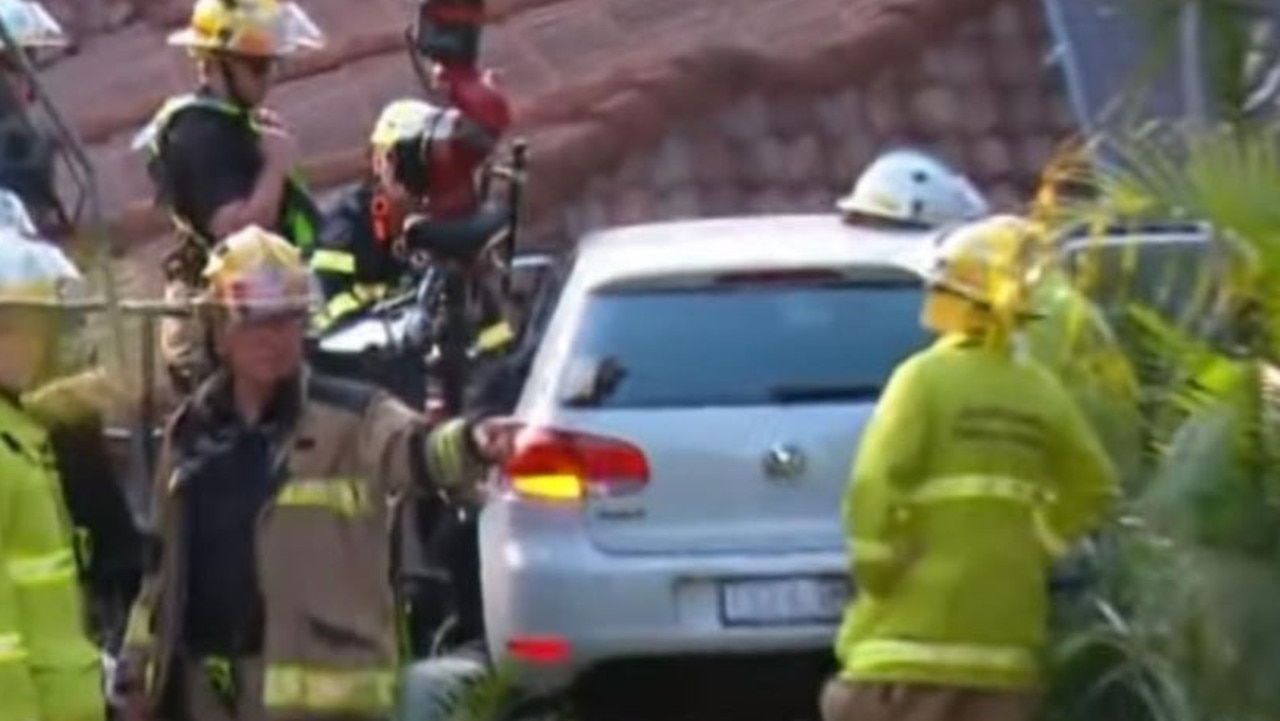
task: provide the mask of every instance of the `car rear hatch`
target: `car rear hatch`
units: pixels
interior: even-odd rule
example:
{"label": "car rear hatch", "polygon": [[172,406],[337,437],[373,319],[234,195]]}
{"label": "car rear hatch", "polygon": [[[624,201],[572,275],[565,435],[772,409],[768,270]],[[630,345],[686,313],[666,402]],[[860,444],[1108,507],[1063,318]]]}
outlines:
{"label": "car rear hatch", "polygon": [[621,554],[725,552],[780,553],[842,548],[839,507],[855,447],[882,388],[896,364],[928,341],[917,322],[921,292],[917,278],[891,266],[661,279],[599,289],[589,297],[560,380],[556,426],[593,435],[596,447],[615,453],[603,462],[626,468],[633,482],[610,487],[608,480],[584,494],[587,529],[592,542],[605,552]]}

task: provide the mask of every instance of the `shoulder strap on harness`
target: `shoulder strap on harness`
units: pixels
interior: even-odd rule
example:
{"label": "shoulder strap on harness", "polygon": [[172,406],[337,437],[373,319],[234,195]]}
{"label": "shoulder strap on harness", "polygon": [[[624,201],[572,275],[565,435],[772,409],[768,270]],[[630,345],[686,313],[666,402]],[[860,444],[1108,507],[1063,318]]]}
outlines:
{"label": "shoulder strap on harness", "polygon": [[149,122],[131,140],[131,149],[137,152],[145,151],[153,155],[158,155],[164,132],[176,116],[189,109],[200,108],[220,113],[229,116],[243,116],[243,110],[233,104],[199,93],[192,93],[170,98],[164,102]]}

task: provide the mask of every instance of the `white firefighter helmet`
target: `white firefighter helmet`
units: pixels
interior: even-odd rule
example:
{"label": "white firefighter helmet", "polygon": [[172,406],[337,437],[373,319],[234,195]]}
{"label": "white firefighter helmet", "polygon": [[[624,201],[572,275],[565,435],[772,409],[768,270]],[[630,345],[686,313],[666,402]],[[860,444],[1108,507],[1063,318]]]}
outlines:
{"label": "white firefighter helmet", "polygon": [[426,101],[415,99],[398,99],[385,106],[375,123],[370,139],[371,146],[378,149],[387,149],[398,142],[442,129],[439,124],[450,122],[450,113]]}
{"label": "white firefighter helmet", "polygon": [[836,206],[841,212],[850,215],[859,215],[934,228],[954,223],[974,220],[987,214],[989,210],[986,201],[967,178],[933,156],[917,150],[899,149],[882,154],[859,176],[849,194],[837,201]]}
{"label": "white firefighter helmet", "polygon": [[0,231],[10,230],[21,236],[32,238],[38,237],[39,233],[24,203],[17,194],[7,189],[0,188]]}
{"label": "white firefighter helmet", "polygon": [[39,3],[32,0],[0,0],[0,20],[16,44],[24,48],[62,47],[68,44],[69,40],[58,21]]}
{"label": "white firefighter helmet", "polygon": [[23,236],[10,228],[0,228],[0,309],[10,307],[74,310],[92,307],[93,301],[87,297],[87,288],[83,276],[69,258],[56,246],[48,242]]}

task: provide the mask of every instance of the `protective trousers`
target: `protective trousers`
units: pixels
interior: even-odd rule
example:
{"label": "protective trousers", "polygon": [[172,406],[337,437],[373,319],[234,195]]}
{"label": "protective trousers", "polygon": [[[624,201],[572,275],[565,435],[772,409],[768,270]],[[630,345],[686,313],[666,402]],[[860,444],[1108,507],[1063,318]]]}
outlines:
{"label": "protective trousers", "polygon": [[183,665],[183,704],[181,721],[306,721],[384,721],[356,715],[292,716],[278,720],[265,711],[263,703],[263,665],[261,659],[253,658],[228,660],[205,658],[187,658]]}
{"label": "protective trousers", "polygon": [[259,659],[236,659],[188,658],[183,662],[182,693],[186,721],[265,721],[266,717],[263,705],[263,666]]}
{"label": "protective trousers", "polygon": [[833,677],[825,686],[820,696],[821,721],[1033,721],[1037,708],[1037,698],[1031,693],[1002,692],[954,687],[892,683],[856,683]]}

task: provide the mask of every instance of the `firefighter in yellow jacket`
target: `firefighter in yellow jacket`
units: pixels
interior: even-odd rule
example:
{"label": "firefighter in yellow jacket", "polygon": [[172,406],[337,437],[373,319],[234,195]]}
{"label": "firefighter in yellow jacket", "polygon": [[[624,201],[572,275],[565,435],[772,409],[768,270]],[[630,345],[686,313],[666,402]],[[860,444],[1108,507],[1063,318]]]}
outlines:
{"label": "firefighter in yellow jacket", "polygon": [[274,234],[252,225],[215,246],[205,272],[209,318],[224,369],[207,380],[177,412],[165,432],[157,488],[159,564],[138,598],[126,637],[120,688],[136,717],[201,721],[259,721],[263,719],[381,719],[392,708],[397,657],[396,622],[390,579],[389,500],[412,492],[465,491],[480,478],[486,464],[509,453],[512,424],[504,419],[453,420],[430,428],[420,416],[373,387],[311,375],[302,361],[303,339],[313,298],[309,273],[298,250]]}
{"label": "firefighter in yellow jacket", "polygon": [[99,721],[105,714],[98,654],[86,637],[73,534],[62,500],[46,430],[19,399],[33,387],[48,364],[62,314],[79,303],[70,294],[80,275],[65,256],[52,245],[7,234],[0,238],[0,721]]}
{"label": "firefighter in yellow jacket", "polygon": [[930,277],[921,322],[941,335],[936,344],[904,362],[894,373],[861,442],[843,507],[858,596],[848,609],[835,646],[842,673],[825,687],[821,701],[824,721],[934,720],[957,721],[1021,721],[1033,718],[1047,619],[1047,571],[1075,540],[1098,523],[1116,489],[1114,472],[1098,441],[1060,383],[1045,368],[1016,351],[1014,337],[1027,314],[1029,226],[1020,219],[998,216],[954,229],[941,240],[936,266]]}

